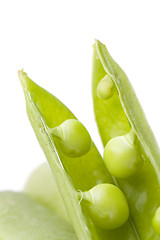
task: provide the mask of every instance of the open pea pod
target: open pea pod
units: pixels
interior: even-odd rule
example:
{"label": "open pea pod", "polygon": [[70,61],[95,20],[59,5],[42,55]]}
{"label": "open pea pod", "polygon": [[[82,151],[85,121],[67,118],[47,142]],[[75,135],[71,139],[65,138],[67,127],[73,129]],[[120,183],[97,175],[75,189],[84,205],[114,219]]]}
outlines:
{"label": "open pea pod", "polygon": [[[80,123],[75,124],[75,116],[55,97],[45,90],[40,87],[31,80],[23,71],[19,71],[19,77],[25,94],[27,111],[29,119],[47,159],[54,176],[66,208],[71,223],[79,240],[85,240],[97,239],[101,240],[106,239],[115,240],[119,239],[128,240],[134,240],[138,239],[137,233],[133,227],[131,219],[127,220],[128,211],[127,207],[127,203],[123,194],[118,188],[113,185],[114,183],[113,179],[110,175],[105,166],[100,155],[93,142],[91,142],[91,147],[88,148],[89,137]],[[68,135],[68,131],[62,131],[64,127],[68,127],[69,119],[72,119],[69,128],[74,126],[74,131],[69,131],[69,133],[76,134],[73,132],[79,133],[76,137],[69,139],[70,144],[75,148],[77,141],[84,148],[79,151],[71,151],[71,149],[67,149],[66,145],[62,145],[61,139],[67,138]],[[107,211],[103,217],[104,213],[94,206],[95,203],[100,203],[100,209],[107,207],[105,202],[106,198],[113,211],[107,208]],[[119,214],[118,216],[114,221],[114,229],[112,229],[112,223],[109,222],[113,212],[113,215]],[[103,218],[108,221],[107,229],[105,225],[105,220],[103,223]],[[123,215],[126,216],[126,221],[122,223],[121,219],[124,219]],[[85,135],[85,140],[81,139],[81,135]],[[92,194],[95,195],[94,202],[93,204]],[[103,193],[102,189],[106,189]],[[105,217],[107,213],[108,218]],[[99,194],[96,194],[98,190]],[[109,197],[111,196],[113,201]]]}
{"label": "open pea pod", "polygon": [[0,239],[3,240],[55,240],[59,239],[72,240],[76,240],[78,239],[71,225],[59,218],[54,214],[44,207],[36,202],[26,195],[22,193],[10,192],[0,192]]}
{"label": "open pea pod", "polygon": [[117,184],[122,190],[124,192],[129,204],[131,217],[132,217],[133,223],[140,239],[145,240],[156,240],[160,239],[157,233],[156,228],[160,230],[160,215],[157,210],[155,217],[154,215],[156,210],[160,205],[160,151],[154,136],[148,124],[142,109],[133,89],[126,75],[117,63],[113,60],[105,46],[97,40],[94,46],[92,89],[95,115],[102,141],[105,147],[104,154],[104,161],[109,171],[114,178]]}

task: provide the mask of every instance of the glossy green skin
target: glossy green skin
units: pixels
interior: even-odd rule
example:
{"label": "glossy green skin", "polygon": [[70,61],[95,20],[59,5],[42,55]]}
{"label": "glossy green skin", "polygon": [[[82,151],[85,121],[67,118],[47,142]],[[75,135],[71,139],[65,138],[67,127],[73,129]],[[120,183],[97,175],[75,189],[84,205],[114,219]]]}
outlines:
{"label": "glossy green skin", "polygon": [[156,233],[160,236],[160,206],[156,211],[152,220],[152,225]]}
{"label": "glossy green skin", "polygon": [[[135,228],[141,240],[159,240],[159,237],[154,230],[152,226],[152,219],[155,211],[160,204],[160,184],[159,180],[160,174],[160,160],[159,149],[150,128],[149,127],[138,101],[125,73],[121,69],[116,62],[112,59],[104,45],[97,41],[94,47],[93,68],[93,80],[92,85],[94,106],[95,116],[104,147],[110,139],[117,136],[124,135],[130,131],[132,125],[139,140],[135,143],[141,150],[139,150],[139,157],[142,153],[144,160],[143,167],[131,177],[124,179],[115,179],[124,193],[129,204],[131,216],[133,220]],[[105,102],[97,97],[97,86],[99,82],[106,74],[106,71],[113,78],[116,90],[113,96]],[[121,103],[121,102],[123,103],[123,108]]]}
{"label": "glossy green skin", "polygon": [[89,201],[88,202],[90,214],[93,220],[100,228],[109,229],[114,229],[119,227],[123,225],[127,220],[129,216],[129,211],[128,204],[124,195],[120,189],[114,185],[112,184],[99,184],[94,187],[89,191],[84,193],[85,200]]}
{"label": "glossy green skin", "polygon": [[133,175],[139,170],[142,165],[143,162],[138,150],[134,145],[129,142],[125,136],[121,136],[113,138],[106,144],[106,145],[104,149],[103,159],[107,168],[111,174],[115,177],[120,178],[127,178]]}
{"label": "glossy green skin", "polygon": [[59,239],[72,240],[78,240],[74,231],[71,225],[58,217],[46,208],[36,202],[25,194],[12,192],[1,192],[0,195],[0,239],[3,240],[55,240]]}
{"label": "glossy green skin", "polygon": [[91,138],[85,127],[84,127],[82,123],[75,119],[69,119],[65,121],[61,124],[61,125],[55,128],[51,131],[53,135],[53,133],[58,137],[60,146],[61,146],[61,150],[63,151],[65,155],[75,158],[76,157],[80,157],[87,153],[90,150],[91,146]]}
{"label": "glossy green skin", "polygon": [[93,142],[89,152],[81,157],[73,159],[65,155],[61,150],[61,146],[57,140],[51,136],[50,129],[58,126],[66,120],[69,119],[75,119],[75,117],[58,99],[40,87],[31,80],[27,76],[23,71],[19,71],[19,75],[24,91],[26,99],[27,112],[32,126],[35,132],[39,142],[47,158],[49,164],[52,170],[65,205],[71,222],[79,239],[86,240],[94,239],[101,240],[105,239],[116,240],[134,240],[138,239],[130,221],[128,221],[121,227],[114,230],[104,230],[93,224],[89,216],[88,208],[84,202],[80,204],[76,190],[87,191],[99,183],[114,183],[112,178],[106,168],[98,151]]}

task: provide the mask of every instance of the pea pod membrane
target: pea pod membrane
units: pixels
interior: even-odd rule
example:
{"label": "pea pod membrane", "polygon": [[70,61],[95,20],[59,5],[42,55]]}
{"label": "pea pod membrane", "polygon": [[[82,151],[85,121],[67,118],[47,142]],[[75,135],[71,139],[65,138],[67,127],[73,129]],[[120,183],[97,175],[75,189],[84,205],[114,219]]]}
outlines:
{"label": "pea pod membrane", "polygon": [[[142,109],[138,101],[134,91],[126,75],[117,63],[113,60],[105,46],[101,42],[97,41],[94,47],[92,85],[94,108],[95,115],[100,135],[105,148],[104,153],[104,161],[108,169],[118,185],[124,193],[128,202],[130,209],[130,213],[133,223],[140,240],[156,240],[160,239],[159,233],[160,225],[159,217],[160,195],[160,151],[154,136],[149,126]],[[113,83],[114,87],[114,93],[109,99],[102,99],[97,93],[97,89],[101,81],[106,75],[109,76]],[[130,135],[129,139],[126,138]]]}
{"label": "pea pod membrane", "polygon": [[[39,142],[45,154],[56,181],[58,187],[69,217],[69,220],[75,231],[78,239],[83,240],[97,239],[101,240],[106,239],[115,240],[119,239],[128,240],[137,240],[138,236],[133,225],[132,220],[129,216],[129,210],[127,201],[122,191],[114,186],[115,182],[106,168],[102,158],[94,144],[90,139],[88,133],[81,124],[79,126],[79,121],[74,121],[78,127],[73,126],[74,129],[84,129],[79,132],[84,133],[83,137],[79,135],[78,131],[76,130],[73,135],[71,133],[72,129],[72,124],[67,127],[66,121],[71,122],[77,118],[70,112],[68,108],[55,97],[32,81],[23,71],[19,71],[19,77],[25,94],[27,111],[29,119]],[[87,201],[83,196],[92,193],[97,191],[96,185],[101,189],[101,195],[99,200],[93,201],[98,198],[93,198],[92,201]],[[104,184],[108,184],[113,188],[112,201],[109,194],[107,194],[104,188]],[[107,211],[103,215],[99,214],[100,206]],[[70,144],[78,151],[67,151]],[[121,201],[117,202],[117,194],[121,197]],[[71,135],[75,137],[75,146],[72,138],[70,138]],[[78,144],[82,141],[79,141],[81,137],[84,138],[82,144]],[[121,217],[123,211],[120,211],[125,208],[124,216]],[[86,143],[84,147],[83,145],[84,139]],[[67,133],[66,138],[62,135]],[[104,201],[104,196],[106,197],[106,201]],[[64,141],[68,138],[68,142]],[[112,213],[114,217],[111,216]]]}

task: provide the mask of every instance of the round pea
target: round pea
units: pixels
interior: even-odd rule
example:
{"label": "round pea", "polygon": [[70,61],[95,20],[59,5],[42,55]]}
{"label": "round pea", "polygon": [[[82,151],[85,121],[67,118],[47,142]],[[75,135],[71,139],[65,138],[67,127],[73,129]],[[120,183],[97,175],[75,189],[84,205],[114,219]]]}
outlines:
{"label": "round pea", "polygon": [[75,119],[69,119],[65,121],[61,124],[61,125],[51,130],[52,135],[59,138],[60,142],[61,148],[64,153],[65,154],[70,157],[79,157],[85,154],[90,150],[91,146],[91,138],[88,132],[81,122]]}
{"label": "round pea", "polygon": [[103,79],[101,79],[97,86],[97,94],[99,98],[104,100],[109,98],[113,95],[114,91],[114,86],[113,82],[107,74]]}
{"label": "round pea", "polygon": [[114,229],[119,227],[124,224],[127,220],[129,216],[129,211],[128,204],[125,197],[123,193],[119,188],[112,184],[100,184],[98,185],[97,185],[87,192],[83,192],[83,197],[86,201],[87,200],[89,212],[93,221],[95,222],[95,224],[101,228],[106,229]]}
{"label": "round pea", "polygon": [[142,158],[135,144],[128,140],[127,135],[123,136],[120,136],[113,138],[109,141],[105,147],[103,156],[104,162],[107,168],[111,174],[112,175],[118,178],[126,178],[132,176],[139,169],[142,164]]}
{"label": "round pea", "polygon": [[160,207],[158,208],[157,209],[153,217],[152,221],[152,225],[155,231],[159,236],[160,234]]}

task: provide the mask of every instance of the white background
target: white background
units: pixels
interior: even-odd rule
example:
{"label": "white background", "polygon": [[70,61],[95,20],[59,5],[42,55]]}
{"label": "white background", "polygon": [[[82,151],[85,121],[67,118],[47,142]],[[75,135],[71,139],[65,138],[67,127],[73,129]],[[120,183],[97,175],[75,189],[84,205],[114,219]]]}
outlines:
{"label": "white background", "polygon": [[159,143],[160,144],[160,59],[160,11],[159,0],[146,1],[112,0],[82,1],[72,0],[62,1],[58,0],[32,1],[6,1],[0,0],[0,129],[0,190],[10,189],[15,190],[21,190],[30,172],[45,160],[44,154],[40,148],[36,138],[28,120],[25,107],[25,101],[21,87],[17,75],[18,70],[23,68],[34,81],[52,93],[68,106],[71,110],[87,128],[102,154],[102,147],[94,119],[91,90],[92,47],[95,37],[107,45],[109,51],[114,58],[126,72],[136,92]]}

